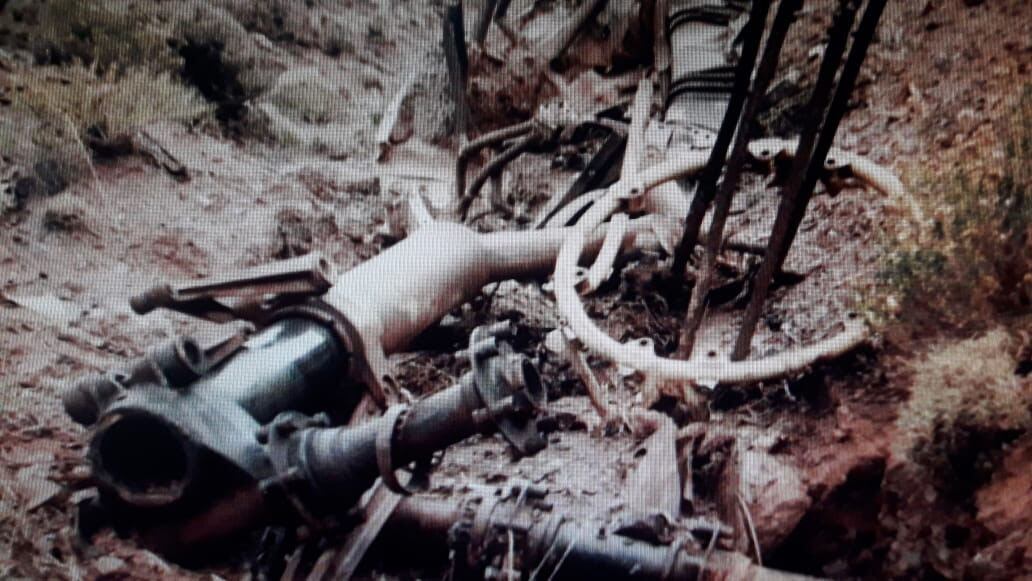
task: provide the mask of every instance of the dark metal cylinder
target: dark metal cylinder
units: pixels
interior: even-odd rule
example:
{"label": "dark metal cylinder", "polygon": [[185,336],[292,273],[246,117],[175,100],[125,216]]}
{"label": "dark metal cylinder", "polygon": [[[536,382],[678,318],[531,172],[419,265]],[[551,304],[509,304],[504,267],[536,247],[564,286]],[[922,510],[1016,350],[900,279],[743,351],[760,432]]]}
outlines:
{"label": "dark metal cylinder", "polygon": [[[539,519],[527,532],[527,546],[537,548],[525,556],[531,569],[541,564],[542,578],[568,579],[696,579],[700,575],[702,564],[700,556],[673,545],[655,545],[642,541],[612,534],[601,534],[571,521],[556,527],[555,519],[562,517],[556,516]],[[421,497],[403,500],[392,515],[385,530],[385,538],[393,542],[404,539],[419,539],[420,543],[438,543],[449,536],[449,532],[463,519],[462,501]],[[517,520],[513,511],[520,508],[507,505],[499,512],[500,520],[493,523],[505,530],[508,519]],[[486,539],[473,539],[473,545],[478,545]]]}
{"label": "dark metal cylinder", "polygon": [[260,423],[267,423],[279,413],[288,410],[306,411],[312,409],[315,402],[323,402],[331,390],[339,386],[346,371],[344,350],[336,336],[330,329],[308,319],[285,319],[268,327],[246,342],[242,351],[197,383],[193,389],[202,390],[214,398],[236,402]]}
{"label": "dark metal cylinder", "polygon": [[312,429],[301,432],[296,458],[297,462],[321,503],[343,508],[352,506],[372,484],[379,474],[377,458],[377,436],[387,429],[394,433],[391,447],[393,468],[402,467],[412,462],[428,458],[434,453],[477,433],[478,429],[472,413],[480,407],[479,399],[473,387],[471,375],[467,375],[457,384],[416,403],[392,427],[393,417],[385,416],[358,426],[327,429]]}
{"label": "dark metal cylinder", "polygon": [[585,530],[575,524],[566,524],[557,531],[552,550],[554,557],[552,564],[555,568],[549,576],[553,579],[680,579],[685,580],[698,578],[701,568],[700,557],[678,550],[677,545],[653,545],[646,542],[616,535],[599,535]]}
{"label": "dark metal cylinder", "polygon": [[[193,466],[202,453],[212,452],[255,478],[271,477],[271,468],[254,436],[259,427],[284,411],[310,412],[332,408],[331,401],[346,396],[339,388],[341,376],[346,372],[346,351],[332,331],[313,321],[299,318],[281,320],[249,339],[235,356],[191,384],[170,389],[156,379],[134,382],[109,403],[104,397],[106,383],[81,389],[65,401],[84,420],[95,419],[100,412],[100,424],[91,441],[88,456],[99,484],[118,493],[123,500],[135,505],[166,505],[178,500],[199,480],[211,481]],[[177,343],[164,359],[190,358]],[[159,443],[166,459],[154,454]],[[219,482],[211,482],[210,491],[218,491]],[[177,365],[166,361],[166,367]]]}

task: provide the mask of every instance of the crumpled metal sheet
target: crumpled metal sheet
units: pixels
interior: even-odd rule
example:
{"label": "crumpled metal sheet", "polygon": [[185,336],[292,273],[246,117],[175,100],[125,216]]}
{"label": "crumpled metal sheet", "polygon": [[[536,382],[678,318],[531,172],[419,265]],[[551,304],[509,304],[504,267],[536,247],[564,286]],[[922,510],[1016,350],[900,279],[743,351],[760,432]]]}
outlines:
{"label": "crumpled metal sheet", "polygon": [[670,0],[667,23],[669,40],[671,47],[671,92],[667,102],[666,120],[688,127],[702,128],[716,134],[727,109],[734,69],[737,58],[733,47],[748,15],[745,3],[725,0]]}

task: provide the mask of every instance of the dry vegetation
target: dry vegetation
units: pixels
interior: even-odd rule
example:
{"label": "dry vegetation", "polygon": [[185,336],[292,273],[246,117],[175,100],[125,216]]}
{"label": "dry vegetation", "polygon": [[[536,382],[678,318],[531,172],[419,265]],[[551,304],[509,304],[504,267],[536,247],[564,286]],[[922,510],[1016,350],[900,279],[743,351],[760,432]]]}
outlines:
{"label": "dry vegetation", "polygon": [[883,284],[882,307],[896,319],[890,330],[915,335],[925,335],[944,331],[968,335],[1001,324],[1015,328],[1028,327],[1032,308],[1032,173],[1032,87],[1026,87],[1014,112],[1001,129],[1004,143],[1002,160],[997,172],[981,175],[964,172],[925,180],[923,201],[929,214],[935,218],[933,228],[918,242],[891,244],[880,277]]}
{"label": "dry vegetation", "polygon": [[946,577],[1007,578],[1022,563],[1023,544],[988,525],[978,496],[994,478],[1004,478],[1007,455],[1028,446],[1032,431],[1032,379],[1028,375],[1032,321],[1032,178],[1032,88],[1026,87],[1010,117],[1000,125],[1002,156],[979,171],[965,170],[923,180],[923,201],[935,224],[917,240],[888,243],[874,310],[888,340],[905,354],[896,364],[908,370],[910,399],[898,410],[892,464],[883,483],[882,534],[890,538],[887,572],[901,578],[935,573]]}
{"label": "dry vegetation", "polygon": [[[1,116],[0,155],[5,163],[0,211],[20,206],[29,195],[57,193],[74,180],[89,176],[98,157],[133,151],[128,145],[134,132],[160,120],[199,125],[203,128],[272,145],[337,156],[347,155],[350,145],[342,127],[351,120],[344,109],[342,96],[320,78],[318,71],[288,71],[269,48],[274,42],[315,49],[331,56],[353,51],[357,38],[338,2],[249,1],[223,0],[212,2],[141,3],[120,0],[98,3],[72,0],[11,1],[0,12],[0,100],[17,114]],[[384,34],[372,26],[364,35],[374,39]],[[334,8],[316,13],[316,8]]]}
{"label": "dry vegetation", "polygon": [[[1016,345],[1014,339],[1000,328],[978,338],[948,343],[915,362],[912,369],[914,374],[911,398],[901,412],[897,425],[900,431],[895,443],[899,455],[916,461],[924,466],[945,485],[978,487],[991,472],[992,464],[990,456],[999,450],[990,446],[980,450],[960,450],[971,443],[960,442],[958,436],[976,431],[1015,436],[1032,429],[1032,409],[1028,404],[1030,385],[1014,373]],[[960,467],[954,461],[959,453],[980,453],[985,455],[970,466]],[[972,474],[956,474],[961,467],[980,474],[982,478],[972,478]]]}

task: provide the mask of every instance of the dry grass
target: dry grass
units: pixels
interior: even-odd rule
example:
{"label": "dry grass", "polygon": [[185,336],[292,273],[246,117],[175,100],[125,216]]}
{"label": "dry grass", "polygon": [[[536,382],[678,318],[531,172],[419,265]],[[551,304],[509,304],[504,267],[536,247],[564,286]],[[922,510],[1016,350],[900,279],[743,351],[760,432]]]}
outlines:
{"label": "dry grass", "polygon": [[325,53],[334,56],[355,51],[354,43],[360,41],[363,34],[371,41],[376,41],[378,36],[382,37],[382,30],[374,28],[363,31],[357,31],[348,16],[348,11],[357,9],[353,3],[347,3],[340,0],[260,0],[216,0],[213,4],[228,13],[248,31],[261,34],[275,42],[283,42],[301,46],[317,48]]}
{"label": "dry grass", "polygon": [[[21,167],[31,169],[43,150],[60,150],[61,166],[76,167],[89,160],[94,139],[115,139],[157,119],[189,121],[210,113],[227,133],[292,148],[301,147],[335,156],[349,155],[357,146],[342,126],[353,120],[341,104],[342,96],[321,79],[298,79],[282,56],[299,46],[317,48],[331,55],[355,51],[353,44],[378,33],[348,10],[373,11],[373,6],[353,6],[340,0],[183,0],[176,2],[49,0],[10,0],[0,12],[0,46],[24,64],[14,67],[7,84],[18,86],[14,106],[30,115],[14,128],[0,127],[4,141],[0,153],[20,160]],[[197,92],[215,106],[208,108]],[[389,9],[379,17],[389,22]],[[42,68],[28,67],[30,60]]]}
{"label": "dry grass", "polygon": [[296,122],[317,125],[322,125],[347,118],[347,111],[343,104],[343,98],[331,86],[318,76],[318,71],[306,71],[302,70],[285,73],[277,82],[275,87],[269,92],[268,99],[283,115]]}
{"label": "dry grass", "polygon": [[1032,428],[1032,408],[1029,404],[1030,382],[1015,374],[1017,343],[1004,329],[995,329],[978,338],[948,342],[935,347],[924,357],[913,364],[913,380],[910,399],[898,418],[899,436],[896,441],[897,453],[922,455],[938,433],[944,434],[959,423],[972,427],[982,427],[1006,431],[1023,431]]}
{"label": "dry grass", "polygon": [[74,66],[70,67],[43,67],[25,71],[13,77],[15,107],[24,107],[49,124],[74,129],[74,136],[83,139],[89,132],[111,138],[130,134],[137,129],[157,120],[190,121],[199,118],[209,111],[209,107],[194,90],[177,81],[169,73],[156,73],[141,69],[131,69],[121,74],[111,73],[100,75],[85,67]]}
{"label": "dry grass", "polygon": [[93,152],[87,144],[92,142],[125,140],[139,129],[157,120],[190,121],[205,117],[211,108],[194,90],[181,84],[169,74],[134,68],[117,74],[114,70],[99,76],[95,69],[74,65],[61,67],[17,68],[3,79],[3,89],[11,101],[10,114],[0,116],[0,155],[20,169],[19,173],[35,184],[33,189],[49,194],[56,193],[75,180],[91,173],[93,166]]}
{"label": "dry grass", "polygon": [[175,26],[161,6],[122,0],[101,3],[76,0],[11,0],[0,13],[0,39],[5,49],[0,87],[9,105],[0,117],[0,154],[11,164],[21,191],[9,206],[16,206],[35,193],[53,194],[93,170],[94,144],[127,141],[136,130],[157,120],[192,121],[207,116],[210,108],[196,91],[178,80],[183,61],[170,39]]}
{"label": "dry grass", "polygon": [[[951,578],[982,578],[969,568],[976,554],[996,540],[985,532],[979,521],[978,492],[991,481],[1008,449],[1032,429],[1032,378],[1015,374],[1017,343],[1006,328],[996,328],[978,337],[966,339],[947,338],[931,346],[926,353],[909,363],[912,379],[910,399],[900,408],[892,450],[895,461],[881,489],[886,498],[880,520],[891,543],[886,573],[893,578],[920,578],[930,571]],[[963,531],[970,536],[951,536],[951,531]]]}
{"label": "dry grass", "polygon": [[125,0],[108,0],[104,2],[85,2],[81,0],[56,0],[38,1],[15,0],[3,13],[4,24],[13,30],[15,44],[32,51],[39,63],[50,64],[84,63],[103,72],[133,68],[146,68],[157,71],[166,71],[178,68],[179,58],[167,41],[169,36],[169,25],[158,18],[158,13],[146,5]]}
{"label": "dry grass", "polygon": [[890,243],[880,275],[882,286],[879,306],[898,323],[890,329],[916,335],[933,335],[945,331],[967,336],[990,328],[999,322],[1013,326],[1028,325],[1032,314],[1032,171],[1032,88],[1026,87],[1018,106],[1001,130],[1004,137],[1004,156],[998,175],[975,175],[963,172],[943,178],[927,180],[925,201],[927,213],[935,217],[935,226],[918,248],[911,243]]}

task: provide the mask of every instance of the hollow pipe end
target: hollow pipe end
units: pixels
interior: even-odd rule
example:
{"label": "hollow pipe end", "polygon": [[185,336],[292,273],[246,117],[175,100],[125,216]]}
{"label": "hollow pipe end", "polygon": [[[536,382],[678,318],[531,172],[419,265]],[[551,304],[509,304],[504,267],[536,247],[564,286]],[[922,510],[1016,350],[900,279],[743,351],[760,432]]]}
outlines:
{"label": "hollow pipe end", "polygon": [[176,426],[153,414],[137,410],[128,410],[109,414],[101,419],[97,426],[87,454],[95,478],[100,486],[114,492],[123,502],[138,507],[154,507],[168,505],[180,499],[195,475],[198,452],[187,436]]}

